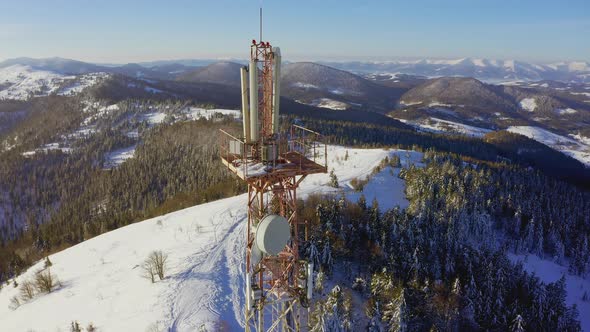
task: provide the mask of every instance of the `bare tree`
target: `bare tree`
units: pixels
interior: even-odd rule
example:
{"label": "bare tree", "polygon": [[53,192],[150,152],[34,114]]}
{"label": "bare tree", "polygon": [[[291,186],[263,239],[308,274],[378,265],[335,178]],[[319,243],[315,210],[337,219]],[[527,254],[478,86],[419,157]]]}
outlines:
{"label": "bare tree", "polygon": [[35,289],[34,285],[31,281],[27,280],[26,280],[24,281],[23,281],[20,287],[20,295],[21,299],[25,302],[30,300],[34,298],[35,293]]}
{"label": "bare tree", "polygon": [[155,282],[155,276],[157,275],[160,280],[163,280],[165,277],[166,268],[166,264],[168,256],[161,251],[152,251],[144,262],[142,268],[144,272],[144,276],[152,281],[152,283]]}
{"label": "bare tree", "polygon": [[55,277],[51,272],[49,268],[42,271],[38,271],[35,277],[35,286],[39,292],[51,293],[56,286],[57,285],[57,281]]}

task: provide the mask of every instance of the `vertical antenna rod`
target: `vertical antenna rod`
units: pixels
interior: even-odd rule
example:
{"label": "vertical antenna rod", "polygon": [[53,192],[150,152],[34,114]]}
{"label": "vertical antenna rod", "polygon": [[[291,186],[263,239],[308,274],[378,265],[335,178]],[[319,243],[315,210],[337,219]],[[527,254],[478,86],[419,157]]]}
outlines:
{"label": "vertical antenna rod", "polygon": [[262,5],[260,8],[260,39],[258,40],[262,41],[262,31],[263,27],[262,10]]}

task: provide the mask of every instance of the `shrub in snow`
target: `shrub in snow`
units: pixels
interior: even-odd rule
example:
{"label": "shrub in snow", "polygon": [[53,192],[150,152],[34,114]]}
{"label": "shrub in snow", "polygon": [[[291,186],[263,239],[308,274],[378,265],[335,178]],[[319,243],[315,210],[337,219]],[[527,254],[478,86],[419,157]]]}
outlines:
{"label": "shrub in snow", "polygon": [[86,331],[89,332],[96,332],[97,330],[95,326],[94,327],[93,323],[89,323],[86,328]]}
{"label": "shrub in snow", "polygon": [[168,256],[161,251],[154,251],[149,254],[147,259],[143,262],[142,268],[144,272],[144,276],[149,279],[150,279],[153,284],[157,275],[160,280],[162,280],[165,278],[166,264]]}
{"label": "shrub in snow", "polygon": [[16,296],[15,296],[10,299],[10,302],[8,307],[12,310],[16,310],[19,306],[20,308],[20,302]]}
{"label": "shrub in snow", "polygon": [[82,330],[79,323],[77,321],[73,321],[71,322],[70,331],[73,332],[82,332]]}
{"label": "shrub in snow", "polygon": [[26,302],[34,298],[35,292],[35,288],[32,282],[27,280],[22,283],[20,289],[20,297],[23,302]]}
{"label": "shrub in snow", "polygon": [[369,182],[369,178],[368,176],[363,180],[362,180],[358,178],[353,178],[350,182],[350,184],[354,190],[358,192],[362,192],[364,188],[364,186]]}
{"label": "shrub in snow", "polygon": [[39,292],[50,293],[53,291],[58,284],[57,280],[53,274],[51,273],[50,268],[42,271],[38,271],[35,277],[35,286]]}

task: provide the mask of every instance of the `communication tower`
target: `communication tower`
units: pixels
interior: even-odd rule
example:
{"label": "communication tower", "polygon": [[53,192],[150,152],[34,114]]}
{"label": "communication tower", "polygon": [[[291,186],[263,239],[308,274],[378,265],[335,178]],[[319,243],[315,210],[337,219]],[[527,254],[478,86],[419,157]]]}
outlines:
{"label": "communication tower", "polygon": [[221,129],[220,142],[221,160],[228,169],[248,184],[248,209],[245,256],[245,280],[246,298],[244,311],[246,331],[299,331],[306,328],[301,323],[303,309],[308,307],[311,298],[313,266],[300,257],[300,252],[308,239],[308,224],[300,219],[297,209],[297,187],[309,174],[327,173],[327,148],[320,134],[295,124],[282,126],[279,120],[281,55],[279,47],[272,47],[269,42],[252,40],[249,65],[241,68],[241,87],[243,132],[235,136]]}

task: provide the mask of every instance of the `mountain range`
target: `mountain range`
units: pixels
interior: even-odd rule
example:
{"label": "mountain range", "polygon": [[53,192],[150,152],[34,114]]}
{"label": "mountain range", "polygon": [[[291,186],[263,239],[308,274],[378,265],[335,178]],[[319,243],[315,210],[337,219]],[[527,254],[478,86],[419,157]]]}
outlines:
{"label": "mountain range", "polygon": [[528,62],[512,60],[499,60],[464,58],[453,60],[435,60],[427,59],[408,61],[362,62],[358,61],[342,62],[321,62],[329,66],[358,73],[370,74],[375,73],[389,73],[393,74],[400,73],[433,77],[452,76],[471,77],[490,82],[554,80],[580,83],[590,81],[590,65],[586,62],[561,62],[546,64],[537,64]]}
{"label": "mountain range", "polygon": [[[583,83],[590,81],[590,64],[583,61],[575,61],[548,63],[536,63],[514,60],[501,60],[469,58],[448,60],[432,59],[379,61],[318,61],[316,62],[331,67],[363,75],[372,74],[406,74],[433,77],[451,76],[470,77],[489,82],[553,80],[558,81]],[[116,64],[102,65],[55,57],[53,58],[37,59],[21,57],[0,62],[0,68],[7,67],[15,64],[28,65],[36,69],[55,71],[66,74],[81,74],[99,71],[106,72],[129,72],[129,64]],[[193,60],[178,60],[156,61],[132,64],[138,76],[173,76],[184,72],[196,67],[202,67],[221,61],[213,59],[197,59]],[[245,63],[242,59],[221,62]]]}

